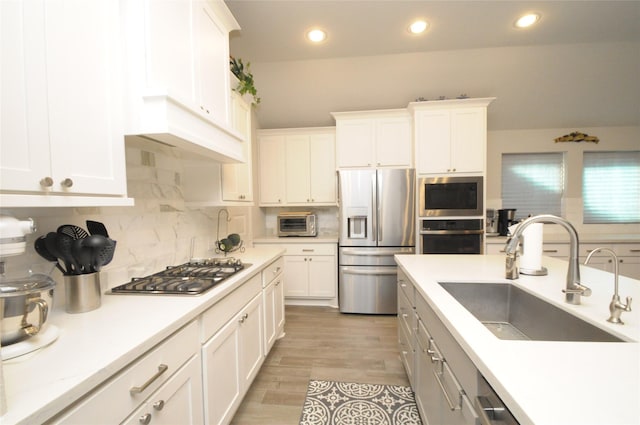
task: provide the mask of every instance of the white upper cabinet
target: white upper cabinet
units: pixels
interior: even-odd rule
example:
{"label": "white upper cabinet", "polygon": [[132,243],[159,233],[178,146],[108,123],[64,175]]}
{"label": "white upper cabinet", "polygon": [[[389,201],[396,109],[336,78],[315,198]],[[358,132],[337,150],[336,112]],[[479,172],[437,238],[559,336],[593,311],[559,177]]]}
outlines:
{"label": "white upper cabinet", "polygon": [[90,2],[79,0],[51,0],[45,1],[0,1],[1,60],[0,149],[0,202],[4,207],[130,205],[133,200],[126,198],[126,178],[121,88],[122,80],[119,24],[120,10],[118,2]]}
{"label": "white upper cabinet", "polygon": [[484,174],[486,169],[487,117],[487,107],[494,98],[483,98],[481,99],[465,99],[410,103],[409,108],[413,112],[416,152],[416,166],[418,174]]}
{"label": "white upper cabinet", "polygon": [[259,131],[260,205],[266,206],[285,205],[336,205],[335,140],[335,128],[306,128],[302,129],[265,130]]}
{"label": "white upper cabinet", "polygon": [[388,110],[332,113],[336,121],[336,136],[337,168],[363,167],[412,167],[412,145],[411,116],[405,108],[396,110]]}
{"label": "white upper cabinet", "polygon": [[243,137],[243,155],[245,159],[245,163],[235,164],[222,164],[222,195],[223,201],[232,202],[253,202],[252,148],[251,113],[251,104],[247,102],[237,92],[231,92],[231,119],[233,124],[233,128],[239,132]]}
{"label": "white upper cabinet", "polygon": [[126,97],[127,112],[126,135],[144,135],[150,138],[182,149],[186,151],[224,162],[243,161],[242,136],[232,128],[230,105],[229,70],[229,32],[240,28],[222,0],[124,0],[123,17],[125,36],[127,88]]}

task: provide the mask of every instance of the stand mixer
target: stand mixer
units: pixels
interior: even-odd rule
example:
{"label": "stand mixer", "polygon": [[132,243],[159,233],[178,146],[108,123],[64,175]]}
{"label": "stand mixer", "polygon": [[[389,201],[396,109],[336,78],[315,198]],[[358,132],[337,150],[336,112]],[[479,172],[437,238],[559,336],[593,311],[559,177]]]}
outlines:
{"label": "stand mixer", "polygon": [[19,356],[43,347],[57,339],[58,331],[55,326],[44,326],[53,305],[53,297],[55,282],[48,275],[33,273],[29,270],[17,269],[11,271],[5,258],[24,254],[26,250],[26,236],[36,230],[35,222],[30,218],[21,221],[10,215],[0,213],[0,345],[2,345],[1,355],[3,360]]}

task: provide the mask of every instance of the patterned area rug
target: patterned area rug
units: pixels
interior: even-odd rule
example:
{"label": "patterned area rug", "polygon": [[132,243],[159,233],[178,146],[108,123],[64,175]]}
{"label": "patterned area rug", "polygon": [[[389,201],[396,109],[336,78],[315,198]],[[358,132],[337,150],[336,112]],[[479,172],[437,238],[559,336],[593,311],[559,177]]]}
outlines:
{"label": "patterned area rug", "polygon": [[411,387],[401,386],[349,383],[330,381],[310,380],[301,418],[300,425],[422,425],[421,421]]}

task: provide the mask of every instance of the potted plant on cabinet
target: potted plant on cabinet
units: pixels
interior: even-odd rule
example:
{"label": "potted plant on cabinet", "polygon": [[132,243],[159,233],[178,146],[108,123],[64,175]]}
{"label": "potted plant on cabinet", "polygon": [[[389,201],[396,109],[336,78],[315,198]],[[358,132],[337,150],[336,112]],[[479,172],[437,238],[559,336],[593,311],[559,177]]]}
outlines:
{"label": "potted plant on cabinet", "polygon": [[238,80],[238,82],[234,90],[240,94],[240,95],[249,94],[253,97],[253,104],[256,105],[260,103],[260,99],[257,95],[257,91],[255,87],[252,73],[249,71],[250,61],[245,65],[241,59],[230,56],[230,69],[232,73]]}

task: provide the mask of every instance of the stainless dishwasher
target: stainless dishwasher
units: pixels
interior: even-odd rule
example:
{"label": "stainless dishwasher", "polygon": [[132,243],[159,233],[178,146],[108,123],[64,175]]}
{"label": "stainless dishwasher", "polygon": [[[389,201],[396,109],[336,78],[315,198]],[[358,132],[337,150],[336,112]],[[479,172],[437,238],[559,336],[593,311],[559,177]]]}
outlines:
{"label": "stainless dishwasher", "polygon": [[493,389],[483,377],[479,375],[478,384],[478,395],[475,399],[474,406],[477,413],[480,419],[480,425],[520,425]]}

